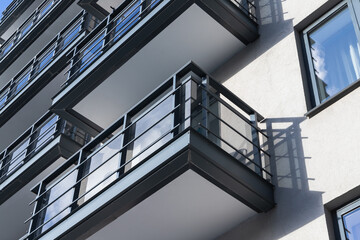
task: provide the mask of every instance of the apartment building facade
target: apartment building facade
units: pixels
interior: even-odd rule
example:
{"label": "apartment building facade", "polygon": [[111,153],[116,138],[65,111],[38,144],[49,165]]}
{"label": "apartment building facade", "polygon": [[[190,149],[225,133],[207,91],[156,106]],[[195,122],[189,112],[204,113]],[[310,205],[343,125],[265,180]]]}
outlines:
{"label": "apartment building facade", "polygon": [[360,239],[360,184],[357,133],[360,128],[360,111],[355,110],[359,100],[360,50],[360,0],[284,0],[13,0],[3,13],[0,23],[0,220],[1,239],[257,239]]}

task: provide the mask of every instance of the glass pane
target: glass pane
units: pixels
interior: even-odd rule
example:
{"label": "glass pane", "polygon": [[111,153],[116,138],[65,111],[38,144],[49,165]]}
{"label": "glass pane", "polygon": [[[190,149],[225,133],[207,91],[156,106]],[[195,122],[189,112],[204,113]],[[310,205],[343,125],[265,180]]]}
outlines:
{"label": "glass pane", "polygon": [[91,44],[84,50],[81,56],[82,60],[81,58],[80,64],[81,64],[79,72],[82,72],[88,66],[96,59],[101,55],[102,51],[100,51],[102,48],[103,43],[103,39],[105,35],[105,33],[103,33]]}
{"label": "glass pane", "polygon": [[55,50],[53,49],[44,56],[42,58],[39,62],[39,66],[38,70],[39,72],[50,63],[54,54]]}
{"label": "glass pane", "polygon": [[346,214],[343,217],[344,226],[347,239],[352,240],[356,240],[360,239],[360,208],[358,208]]}
{"label": "glass pane", "polygon": [[15,90],[13,94],[14,95],[18,93],[20,91],[27,85],[28,81],[30,78],[30,72],[25,73],[19,80],[18,79],[15,87]]}
{"label": "glass pane", "polygon": [[41,12],[39,17],[42,17],[43,16],[50,10],[53,3],[53,1],[50,2],[46,5],[40,10]]}
{"label": "glass pane", "polygon": [[75,28],[64,37],[63,48],[66,48],[76,37],[80,31],[81,29],[81,25],[79,25]]}
{"label": "glass pane", "polygon": [[[173,96],[170,96],[160,104],[141,118],[140,120],[130,127],[129,131],[130,139],[138,138],[128,146],[127,151],[127,162],[130,161],[132,162],[126,166],[126,170],[130,169],[163,145],[172,138],[172,134],[164,135],[171,130],[173,126],[173,114],[171,113],[169,114],[173,107]],[[133,159],[131,158],[136,157]]]}
{"label": "glass pane", "polygon": [[36,142],[36,146],[35,151],[36,151],[52,138],[53,134],[55,133],[57,124],[56,123],[58,119],[58,116],[55,116],[51,119],[41,127],[38,134],[39,134]]}
{"label": "glass pane", "polygon": [[[69,205],[73,202],[74,188],[71,188],[71,190],[67,191],[69,188],[75,184],[77,176],[77,171],[74,171],[57,184],[50,190],[45,194],[45,201],[50,204],[45,210],[44,208],[45,213],[44,214],[43,223],[50,221],[42,227],[42,231],[45,231],[72,211]],[[55,201],[52,203],[50,202]]]}
{"label": "glass pane", "polygon": [[3,108],[7,99],[7,90],[6,93],[2,96],[0,98],[0,109]]}
{"label": "glass pane", "polygon": [[311,52],[313,63],[318,93],[320,102],[322,102],[339,92],[360,77],[360,49],[348,8],[344,8],[331,18],[312,31],[308,33],[309,44],[311,48]]}
{"label": "glass pane", "polygon": [[4,56],[9,52],[13,45],[13,40],[4,50],[2,56]]}
{"label": "glass pane", "polygon": [[33,24],[31,21],[30,23],[27,23],[29,24],[25,26],[21,32],[21,35],[19,36],[23,37],[25,34],[26,36],[26,34],[31,28]]}
{"label": "glass pane", "polygon": [[138,22],[141,9],[141,2],[140,0],[135,3],[134,2],[130,8],[125,10],[125,11],[115,22],[116,25],[115,29],[115,33],[116,37],[115,36],[114,41],[116,41],[122,36],[134,25]]}
{"label": "glass pane", "polygon": [[23,164],[23,160],[25,159],[27,152],[26,150],[29,144],[29,139],[23,143],[16,148],[11,155],[11,158],[7,173],[7,175],[11,174],[14,170]]}
{"label": "glass pane", "polygon": [[119,151],[122,147],[123,135],[120,135],[113,140],[105,146],[98,152],[93,155],[87,162],[87,169],[84,174],[92,173],[86,178],[82,181],[82,188],[87,193],[84,197],[83,201],[87,201],[89,199],[108,185],[112,182],[117,178],[117,173],[113,171],[115,171],[119,168],[120,164],[120,155]]}

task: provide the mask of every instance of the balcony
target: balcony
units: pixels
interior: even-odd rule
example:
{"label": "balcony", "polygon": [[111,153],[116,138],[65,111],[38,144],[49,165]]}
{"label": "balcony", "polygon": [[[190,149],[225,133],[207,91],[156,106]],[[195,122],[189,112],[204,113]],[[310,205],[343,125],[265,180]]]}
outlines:
{"label": "balcony", "polygon": [[0,21],[0,35],[4,33],[11,24],[14,23],[17,18],[36,0],[13,0],[3,12]]}
{"label": "balcony", "polygon": [[22,24],[0,47],[0,75],[6,70],[6,68],[12,64],[20,54],[32,44],[34,40],[40,36],[46,29],[66,8],[72,4],[73,0],[45,0]]}
{"label": "balcony", "polygon": [[82,11],[56,36],[45,46],[43,50],[39,53],[12,79],[0,90],[0,127],[4,124],[44,87],[65,68],[68,60],[67,55],[79,41],[85,37],[87,33],[93,29],[96,23],[88,14]]}
{"label": "balcony", "polygon": [[[108,95],[108,99],[117,99],[121,90],[121,85],[144,86],[142,90],[127,89],[126,91],[143,96],[160,84],[159,79],[164,79],[180,68],[186,62],[192,59],[208,72],[212,72],[236,53],[258,37],[256,19],[254,15],[255,7],[250,1],[242,1],[243,5],[236,1],[224,0],[219,1],[211,0],[158,0],[154,1],[134,0],[125,2],[115,11],[110,15],[87,37],[77,46],[72,58],[67,80],[62,89],[53,99],[52,111],[66,118],[73,119],[71,112],[75,112],[105,128],[119,115],[110,111],[115,108],[110,101],[105,102],[100,96]],[[92,111],[93,106],[108,105],[108,109],[96,108],[97,113]],[[113,116],[106,119],[100,119],[99,116]],[[133,104],[141,99],[137,99]]]}
{"label": "balcony", "polygon": [[32,216],[26,221],[31,222],[28,234],[23,239],[112,239],[155,239],[213,239],[255,214],[269,210],[274,206],[273,186],[270,182],[269,163],[270,159],[267,150],[267,137],[257,125],[263,117],[191,62],[167,80],[79,151],[72,156],[62,165],[42,180],[32,191],[36,194]]}
{"label": "balcony", "polygon": [[4,150],[0,154],[0,214],[3,216],[7,215],[13,217],[1,220],[0,229],[2,233],[2,239],[18,239],[29,227],[23,224],[27,217],[27,214],[30,210],[28,204],[32,197],[31,193],[29,193],[30,184],[36,184],[44,175],[49,173],[49,166],[51,170],[62,163],[91,139],[89,134],[78,128],[71,123],[60,118],[58,116],[48,112],[29,128],[11,144]]}

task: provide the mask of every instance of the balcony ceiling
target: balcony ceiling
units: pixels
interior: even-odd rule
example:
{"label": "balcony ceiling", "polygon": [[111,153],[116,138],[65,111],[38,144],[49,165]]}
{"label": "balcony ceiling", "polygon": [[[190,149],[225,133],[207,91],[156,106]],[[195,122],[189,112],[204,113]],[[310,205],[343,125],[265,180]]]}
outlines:
{"label": "balcony ceiling", "polygon": [[191,60],[195,62],[206,71],[211,73],[213,71],[245,46],[241,41],[232,34],[205,12],[198,5],[194,4],[183,13],[174,21],[101,84],[77,104],[73,109],[100,126],[105,128],[124,113],[128,109],[134,105],[146,95],[175,72]]}
{"label": "balcony ceiling", "polygon": [[170,239],[175,240],[187,239],[190,240],[213,239],[223,233],[250,217],[256,214],[256,212],[191,170],[189,170],[184,173],[139,204],[87,239],[89,240],[106,239],[129,239],[166,240]]}

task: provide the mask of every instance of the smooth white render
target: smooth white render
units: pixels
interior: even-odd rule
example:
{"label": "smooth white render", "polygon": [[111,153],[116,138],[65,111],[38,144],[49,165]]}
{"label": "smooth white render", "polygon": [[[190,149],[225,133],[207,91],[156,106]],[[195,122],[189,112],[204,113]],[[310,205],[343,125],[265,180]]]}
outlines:
{"label": "smooth white render", "polygon": [[109,239],[144,240],[184,240],[203,240],[213,239],[235,226],[241,222],[256,214],[256,212],[248,207],[193,171],[189,170],[184,173],[118,218],[88,238],[88,240]]}
{"label": "smooth white render", "polygon": [[130,108],[187,63],[192,60],[206,71],[211,72],[245,46],[241,41],[236,38],[222,26],[195,4],[188,9],[158,35],[93,91],[75,106],[74,110],[78,112],[97,124],[104,128],[108,126]]}

